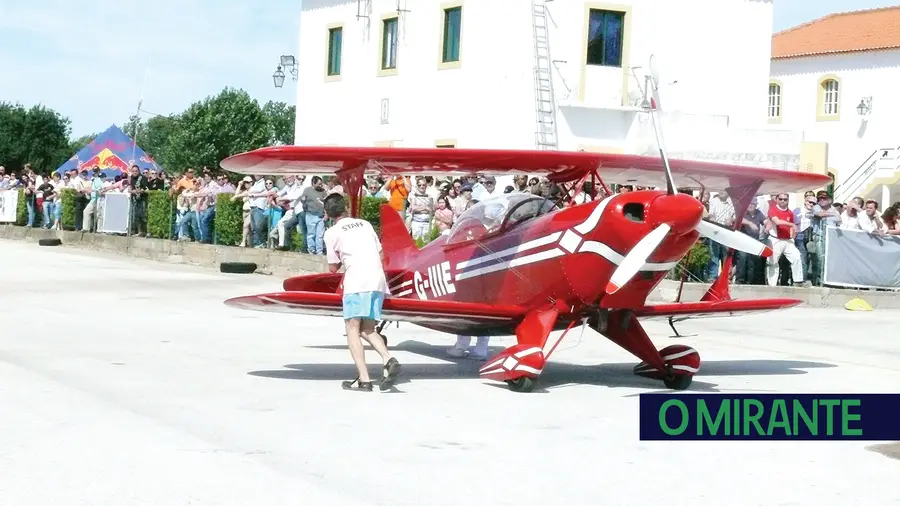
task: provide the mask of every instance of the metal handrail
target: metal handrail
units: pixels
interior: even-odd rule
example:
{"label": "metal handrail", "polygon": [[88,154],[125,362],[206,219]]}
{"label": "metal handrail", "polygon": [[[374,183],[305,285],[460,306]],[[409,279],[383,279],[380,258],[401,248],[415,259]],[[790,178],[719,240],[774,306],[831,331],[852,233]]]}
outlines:
{"label": "metal handrail", "polygon": [[876,150],[842,183],[834,187],[834,198],[846,188],[851,187],[852,189],[849,193],[851,194],[860,188],[871,174],[875,172],[875,167],[879,159],[887,158],[883,155],[878,158],[879,153],[888,153],[894,151],[900,150],[900,146],[896,148],[881,148]]}

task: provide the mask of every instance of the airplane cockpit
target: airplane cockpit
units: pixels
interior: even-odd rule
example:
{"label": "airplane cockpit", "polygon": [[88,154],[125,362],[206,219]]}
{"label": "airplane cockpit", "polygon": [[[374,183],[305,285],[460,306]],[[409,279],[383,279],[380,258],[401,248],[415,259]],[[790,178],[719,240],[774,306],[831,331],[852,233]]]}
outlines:
{"label": "airplane cockpit", "polygon": [[446,245],[457,244],[480,238],[501,230],[508,230],[523,222],[549,213],[559,209],[554,202],[540,196],[529,193],[514,192],[500,195],[478,202],[459,216],[449,232]]}

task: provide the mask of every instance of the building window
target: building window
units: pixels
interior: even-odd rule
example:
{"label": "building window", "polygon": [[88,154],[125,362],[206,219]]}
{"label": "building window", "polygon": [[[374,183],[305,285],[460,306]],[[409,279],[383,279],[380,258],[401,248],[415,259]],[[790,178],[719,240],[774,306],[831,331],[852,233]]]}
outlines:
{"label": "building window", "polygon": [[335,76],[340,75],[341,71],[342,34],[342,27],[329,28],[328,49],[328,55],[327,76]]}
{"label": "building window", "polygon": [[823,89],[822,114],[826,116],[838,115],[839,99],[839,82],[833,79],[828,79],[820,83]]}
{"label": "building window", "polygon": [[444,9],[443,35],[442,46],[442,63],[458,62],[460,58],[461,20],[461,13],[462,7],[455,7]]}
{"label": "building window", "polygon": [[775,119],[781,117],[781,86],[776,83],[770,83],[768,90],[768,119]]}
{"label": "building window", "polygon": [[398,29],[398,17],[383,19],[382,36],[382,59],[381,66],[382,70],[397,69]]}
{"label": "building window", "polygon": [[592,65],[618,67],[622,66],[625,12],[594,9],[589,9],[589,18],[586,65]]}

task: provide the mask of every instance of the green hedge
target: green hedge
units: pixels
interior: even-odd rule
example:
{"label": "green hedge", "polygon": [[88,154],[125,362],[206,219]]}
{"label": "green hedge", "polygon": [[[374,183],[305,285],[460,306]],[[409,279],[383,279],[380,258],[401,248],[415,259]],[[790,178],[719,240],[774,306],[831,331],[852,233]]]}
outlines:
{"label": "green hedge", "polygon": [[[236,246],[241,242],[243,230],[242,200],[232,201],[232,193],[218,194],[216,216],[214,222],[214,243],[223,245]],[[171,239],[176,218],[176,199],[163,190],[156,190],[148,193],[147,224],[148,231],[153,238]],[[360,217],[370,222],[380,236],[380,207],[389,201],[383,198],[363,197],[361,204]],[[61,219],[64,230],[74,230],[75,222],[75,191],[71,189],[64,189],[61,194]],[[27,209],[24,192],[20,188],[17,209],[17,225],[24,226],[27,222]],[[305,237],[295,232],[291,236],[291,249],[295,251],[304,251]],[[440,235],[435,226],[427,241],[418,240],[417,245],[421,246]],[[36,208],[34,226],[41,227],[41,209]]]}
{"label": "green hedge", "polygon": [[168,196],[167,191],[157,190],[148,192],[147,217],[147,232],[153,237],[167,239],[171,238],[175,215],[175,209],[174,200]]}
{"label": "green hedge", "polygon": [[75,226],[75,219],[74,206],[76,191],[66,187],[60,194],[61,209],[60,218],[62,225],[65,230],[74,230]]}

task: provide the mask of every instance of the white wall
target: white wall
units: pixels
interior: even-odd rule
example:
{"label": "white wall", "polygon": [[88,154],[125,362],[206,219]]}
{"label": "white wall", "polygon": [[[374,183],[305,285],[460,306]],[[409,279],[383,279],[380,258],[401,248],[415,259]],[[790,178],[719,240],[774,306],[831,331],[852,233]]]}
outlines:
{"label": "white wall", "polygon": [[[807,141],[828,142],[828,165],[837,170],[838,185],[851,175],[876,149],[900,147],[900,132],[897,128],[897,119],[900,115],[900,97],[895,93],[900,79],[900,51],[864,52],[771,61],[771,76],[782,83],[782,117],[779,127],[802,131]],[[840,80],[840,121],[816,121],[817,91],[820,79],[827,74],[835,74]],[[872,112],[866,122],[858,116],[856,109],[862,97],[873,96]]]}
{"label": "white wall", "polygon": [[[433,146],[437,139],[456,139],[458,147],[533,148],[536,127],[533,77],[534,57],[530,0],[464,0],[460,68],[438,70],[442,7],[448,0],[400,0],[411,12],[401,14],[398,75],[377,77],[381,16],[396,11],[397,0],[370,0],[369,18],[356,19],[357,0],[304,0],[300,36],[296,144],[371,145],[378,141],[393,140],[396,146]],[[651,53],[657,54],[664,83],[678,81],[659,90],[667,113],[667,145],[675,149],[715,150],[718,146],[710,141],[701,146],[681,133],[701,132],[706,140],[730,127],[728,138],[740,139],[734,128],[747,132],[765,127],[772,20],[772,0],[624,0],[620,3],[630,9],[630,34],[626,57],[628,65],[643,65],[642,77]],[[558,112],[559,149],[577,149],[584,144],[615,148],[628,152],[643,152],[652,138],[646,114],[622,109],[623,81],[630,70],[587,66],[582,77],[587,8],[612,8],[599,3],[568,0],[549,2],[551,58],[564,61],[553,74],[556,99],[568,105]],[[325,82],[327,25],[339,22],[345,26],[341,80]],[[381,98],[390,99],[389,125],[380,125]],[[630,78],[624,95],[639,93],[636,80]],[[773,151],[767,144],[761,151]]]}

